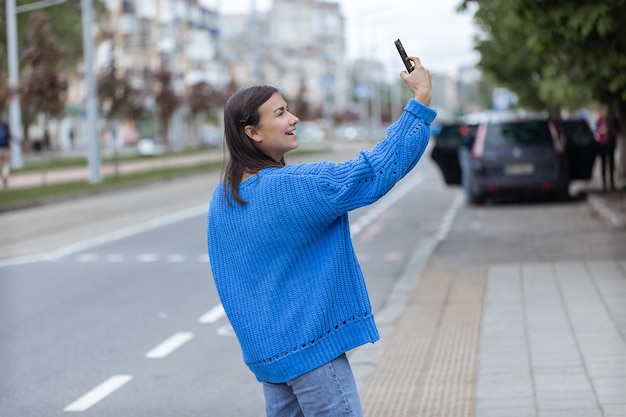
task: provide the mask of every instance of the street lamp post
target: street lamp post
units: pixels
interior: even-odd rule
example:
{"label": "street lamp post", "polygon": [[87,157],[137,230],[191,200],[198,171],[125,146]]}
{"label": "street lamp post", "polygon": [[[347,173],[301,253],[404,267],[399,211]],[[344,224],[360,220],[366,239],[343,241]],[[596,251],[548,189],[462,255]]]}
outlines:
{"label": "street lamp post", "polygon": [[19,99],[17,91],[19,83],[17,49],[17,34],[16,9],[15,0],[6,0],[6,7],[7,41],[8,45],[9,89],[10,98],[9,111],[9,124],[11,132],[12,141],[11,152],[11,164],[13,168],[20,168],[23,166],[22,151],[22,127]]}
{"label": "street lamp post", "polygon": [[[17,44],[17,21],[16,17],[18,13],[28,12],[64,3],[68,0],[43,0],[16,7],[15,0],[6,0],[7,41],[8,46],[9,88],[10,92],[9,123],[12,137],[11,156],[11,165],[15,168],[23,167],[22,146],[22,129],[21,112],[17,90],[19,85],[19,78]],[[99,147],[97,135],[97,100],[95,90],[95,77],[93,71],[93,36],[92,32],[93,14],[92,0],[81,0],[82,12],[83,40],[87,88],[87,99],[86,107],[87,113],[88,135],[90,146],[89,164],[90,168],[90,182],[95,183],[100,182],[99,153]]]}
{"label": "street lamp post", "polygon": [[92,27],[93,21],[93,5],[92,0],[81,0],[82,14],[84,61],[85,75],[87,91],[86,104],[87,128],[87,136],[89,139],[89,170],[90,174],[89,179],[91,183],[99,183],[101,179],[100,172],[100,165],[99,144],[97,130],[98,112],[95,77],[94,70],[94,52]]}
{"label": "street lamp post", "polygon": [[12,138],[11,155],[11,164],[13,168],[21,168],[23,165],[22,150],[22,124],[18,90],[19,84],[18,56],[17,47],[17,14],[56,5],[63,3],[68,0],[44,0],[16,7],[16,0],[6,0],[6,19],[8,51],[9,83],[10,104],[9,107],[9,124]]}

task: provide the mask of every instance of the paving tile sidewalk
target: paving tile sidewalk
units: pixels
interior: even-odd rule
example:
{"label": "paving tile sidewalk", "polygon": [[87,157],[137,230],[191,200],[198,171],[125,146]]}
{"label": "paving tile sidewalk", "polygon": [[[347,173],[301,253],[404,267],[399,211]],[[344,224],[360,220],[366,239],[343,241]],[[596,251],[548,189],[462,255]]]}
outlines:
{"label": "paving tile sidewalk", "polygon": [[[360,380],[360,389],[366,417],[424,417],[447,416],[472,417],[626,417],[626,252],[625,248],[619,259],[579,259],[488,264],[469,267],[428,267],[426,262],[409,263],[403,279],[413,284],[402,283],[399,291],[403,307],[389,321],[384,312],[377,320],[385,332],[376,356],[377,360],[367,377]],[[610,240],[611,229],[623,234],[626,216],[626,191],[601,192],[597,182],[583,184],[589,206],[608,227],[603,229]],[[361,356],[357,353],[352,358],[358,371],[361,366]],[[425,258],[434,249],[417,249]]]}
{"label": "paving tile sidewalk", "polygon": [[626,302],[626,259],[621,261],[580,261],[493,265],[484,268],[426,269],[382,349],[379,360],[361,390],[365,417],[406,416],[523,417],[626,417]]}

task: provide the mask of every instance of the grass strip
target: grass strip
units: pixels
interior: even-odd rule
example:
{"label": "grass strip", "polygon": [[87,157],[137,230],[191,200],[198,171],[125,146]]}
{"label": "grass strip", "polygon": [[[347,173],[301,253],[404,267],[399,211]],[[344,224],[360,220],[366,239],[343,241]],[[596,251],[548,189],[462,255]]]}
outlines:
{"label": "grass strip", "polygon": [[[44,184],[32,187],[0,190],[0,212],[4,212],[59,201],[130,187],[161,181],[166,181],[201,173],[221,169],[224,164],[222,160],[209,162],[204,162],[196,164],[157,168],[135,173],[127,173],[116,176],[105,176],[100,183],[93,184],[83,180],[79,181]],[[312,154],[327,151],[324,147],[320,149],[304,149],[292,151],[292,155]]]}
{"label": "grass strip", "polygon": [[[87,156],[79,156],[67,157],[51,153],[49,154],[40,154],[37,156],[31,157],[25,162],[23,167],[11,169],[15,173],[26,173],[40,171],[48,171],[72,168],[88,167],[89,164]],[[188,149],[190,150],[172,151],[166,152],[160,155],[147,157],[135,153],[131,154],[121,154],[117,156],[110,156],[102,157],[100,161],[101,165],[113,165],[116,163],[122,163],[131,161],[144,160],[151,158],[159,159],[160,158],[173,158],[197,154],[201,154],[211,152],[209,150]]]}

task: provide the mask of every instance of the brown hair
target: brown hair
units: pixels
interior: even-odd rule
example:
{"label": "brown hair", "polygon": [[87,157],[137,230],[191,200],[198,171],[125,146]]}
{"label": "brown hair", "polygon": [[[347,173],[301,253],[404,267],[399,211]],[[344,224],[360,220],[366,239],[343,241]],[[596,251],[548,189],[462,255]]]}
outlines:
{"label": "brown hair", "polygon": [[243,176],[246,171],[255,173],[266,167],[281,167],[285,165],[284,159],[276,161],[260,149],[255,141],[251,140],[244,131],[246,126],[257,126],[260,121],[259,109],[272,95],[279,91],[273,86],[253,86],[236,92],[227,102],[224,109],[225,140],[230,156],[226,167],[224,179],[224,187],[227,199],[230,205],[229,191],[236,202],[242,205],[248,204],[239,196],[239,187]]}

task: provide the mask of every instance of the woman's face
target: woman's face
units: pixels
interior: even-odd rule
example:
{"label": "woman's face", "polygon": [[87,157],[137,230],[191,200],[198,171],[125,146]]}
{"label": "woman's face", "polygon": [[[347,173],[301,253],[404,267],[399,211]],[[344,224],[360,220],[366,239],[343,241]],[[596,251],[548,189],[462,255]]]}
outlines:
{"label": "woman's face", "polygon": [[260,120],[258,125],[254,126],[246,126],[245,130],[247,135],[252,139],[256,141],[259,147],[268,155],[277,161],[281,160],[286,152],[297,148],[298,144],[295,132],[297,122],[299,122],[298,118],[289,112],[285,101],[279,93],[275,92],[267,101],[260,106],[259,110]]}

